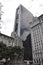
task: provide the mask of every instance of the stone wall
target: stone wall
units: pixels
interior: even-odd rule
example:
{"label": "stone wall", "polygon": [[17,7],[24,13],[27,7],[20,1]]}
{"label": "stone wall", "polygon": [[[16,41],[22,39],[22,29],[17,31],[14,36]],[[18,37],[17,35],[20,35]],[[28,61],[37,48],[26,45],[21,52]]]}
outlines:
{"label": "stone wall", "polygon": [[7,65],[28,65],[22,60],[14,60],[9,62],[8,61]]}
{"label": "stone wall", "polygon": [[13,38],[10,36],[8,36],[4,34],[0,33],[0,42],[2,42],[8,46],[21,46],[19,47],[23,48],[23,43],[20,37],[17,36],[17,34],[14,34],[14,38]]}

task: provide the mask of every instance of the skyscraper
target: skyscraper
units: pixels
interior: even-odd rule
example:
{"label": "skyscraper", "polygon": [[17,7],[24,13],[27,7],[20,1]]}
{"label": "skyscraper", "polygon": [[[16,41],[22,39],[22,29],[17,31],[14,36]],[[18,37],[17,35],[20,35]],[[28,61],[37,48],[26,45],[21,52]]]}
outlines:
{"label": "skyscraper", "polygon": [[16,32],[19,37],[21,37],[22,40],[26,39],[26,37],[29,33],[30,30],[29,23],[30,22],[33,20],[33,16],[24,6],[20,5],[17,9],[16,11],[16,15],[15,22],[14,29],[12,33],[12,37],[14,37],[14,33]]}

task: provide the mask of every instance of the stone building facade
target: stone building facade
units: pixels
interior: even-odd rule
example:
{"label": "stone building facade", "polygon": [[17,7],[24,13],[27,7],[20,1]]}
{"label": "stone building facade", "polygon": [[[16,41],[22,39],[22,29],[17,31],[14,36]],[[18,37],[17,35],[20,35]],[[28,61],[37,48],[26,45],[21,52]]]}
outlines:
{"label": "stone building facade", "polygon": [[23,44],[21,39],[15,34],[15,38],[13,38],[10,36],[8,36],[4,34],[0,33],[0,42],[2,42],[8,46],[21,46],[19,47],[23,48]]}
{"label": "stone building facade", "polygon": [[34,64],[38,64],[43,65],[43,15],[40,16],[35,18],[34,18],[33,22],[30,22],[31,33],[32,45],[32,49],[33,61]]}

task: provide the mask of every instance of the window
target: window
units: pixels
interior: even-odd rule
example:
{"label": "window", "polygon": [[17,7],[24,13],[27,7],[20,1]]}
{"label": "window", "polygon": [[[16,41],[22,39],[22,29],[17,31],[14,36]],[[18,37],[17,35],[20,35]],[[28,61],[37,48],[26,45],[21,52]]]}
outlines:
{"label": "window", "polygon": [[18,28],[18,23],[16,23],[15,28],[16,33]]}
{"label": "window", "polygon": [[41,28],[42,30],[42,34],[43,32],[43,22]]}
{"label": "window", "polygon": [[17,13],[16,20],[19,19],[19,14],[18,15]]}
{"label": "window", "polygon": [[39,63],[41,63],[40,58],[39,59]]}
{"label": "window", "polygon": [[38,59],[37,62],[38,64]]}
{"label": "window", "polygon": [[42,58],[42,62],[43,64],[43,60]]}

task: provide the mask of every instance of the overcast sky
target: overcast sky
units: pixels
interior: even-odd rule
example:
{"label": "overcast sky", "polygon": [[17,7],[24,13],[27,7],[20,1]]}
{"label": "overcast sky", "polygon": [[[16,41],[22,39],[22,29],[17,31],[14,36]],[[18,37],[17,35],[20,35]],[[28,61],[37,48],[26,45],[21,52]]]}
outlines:
{"label": "overcast sky", "polygon": [[7,35],[11,35],[11,33],[13,30],[14,25],[15,17],[16,8],[21,4],[31,12],[34,16],[38,16],[42,14],[43,14],[43,0],[0,0],[0,2],[1,2],[3,6],[2,11],[4,12],[2,16],[2,22],[3,20],[2,27],[2,33],[6,34]]}

